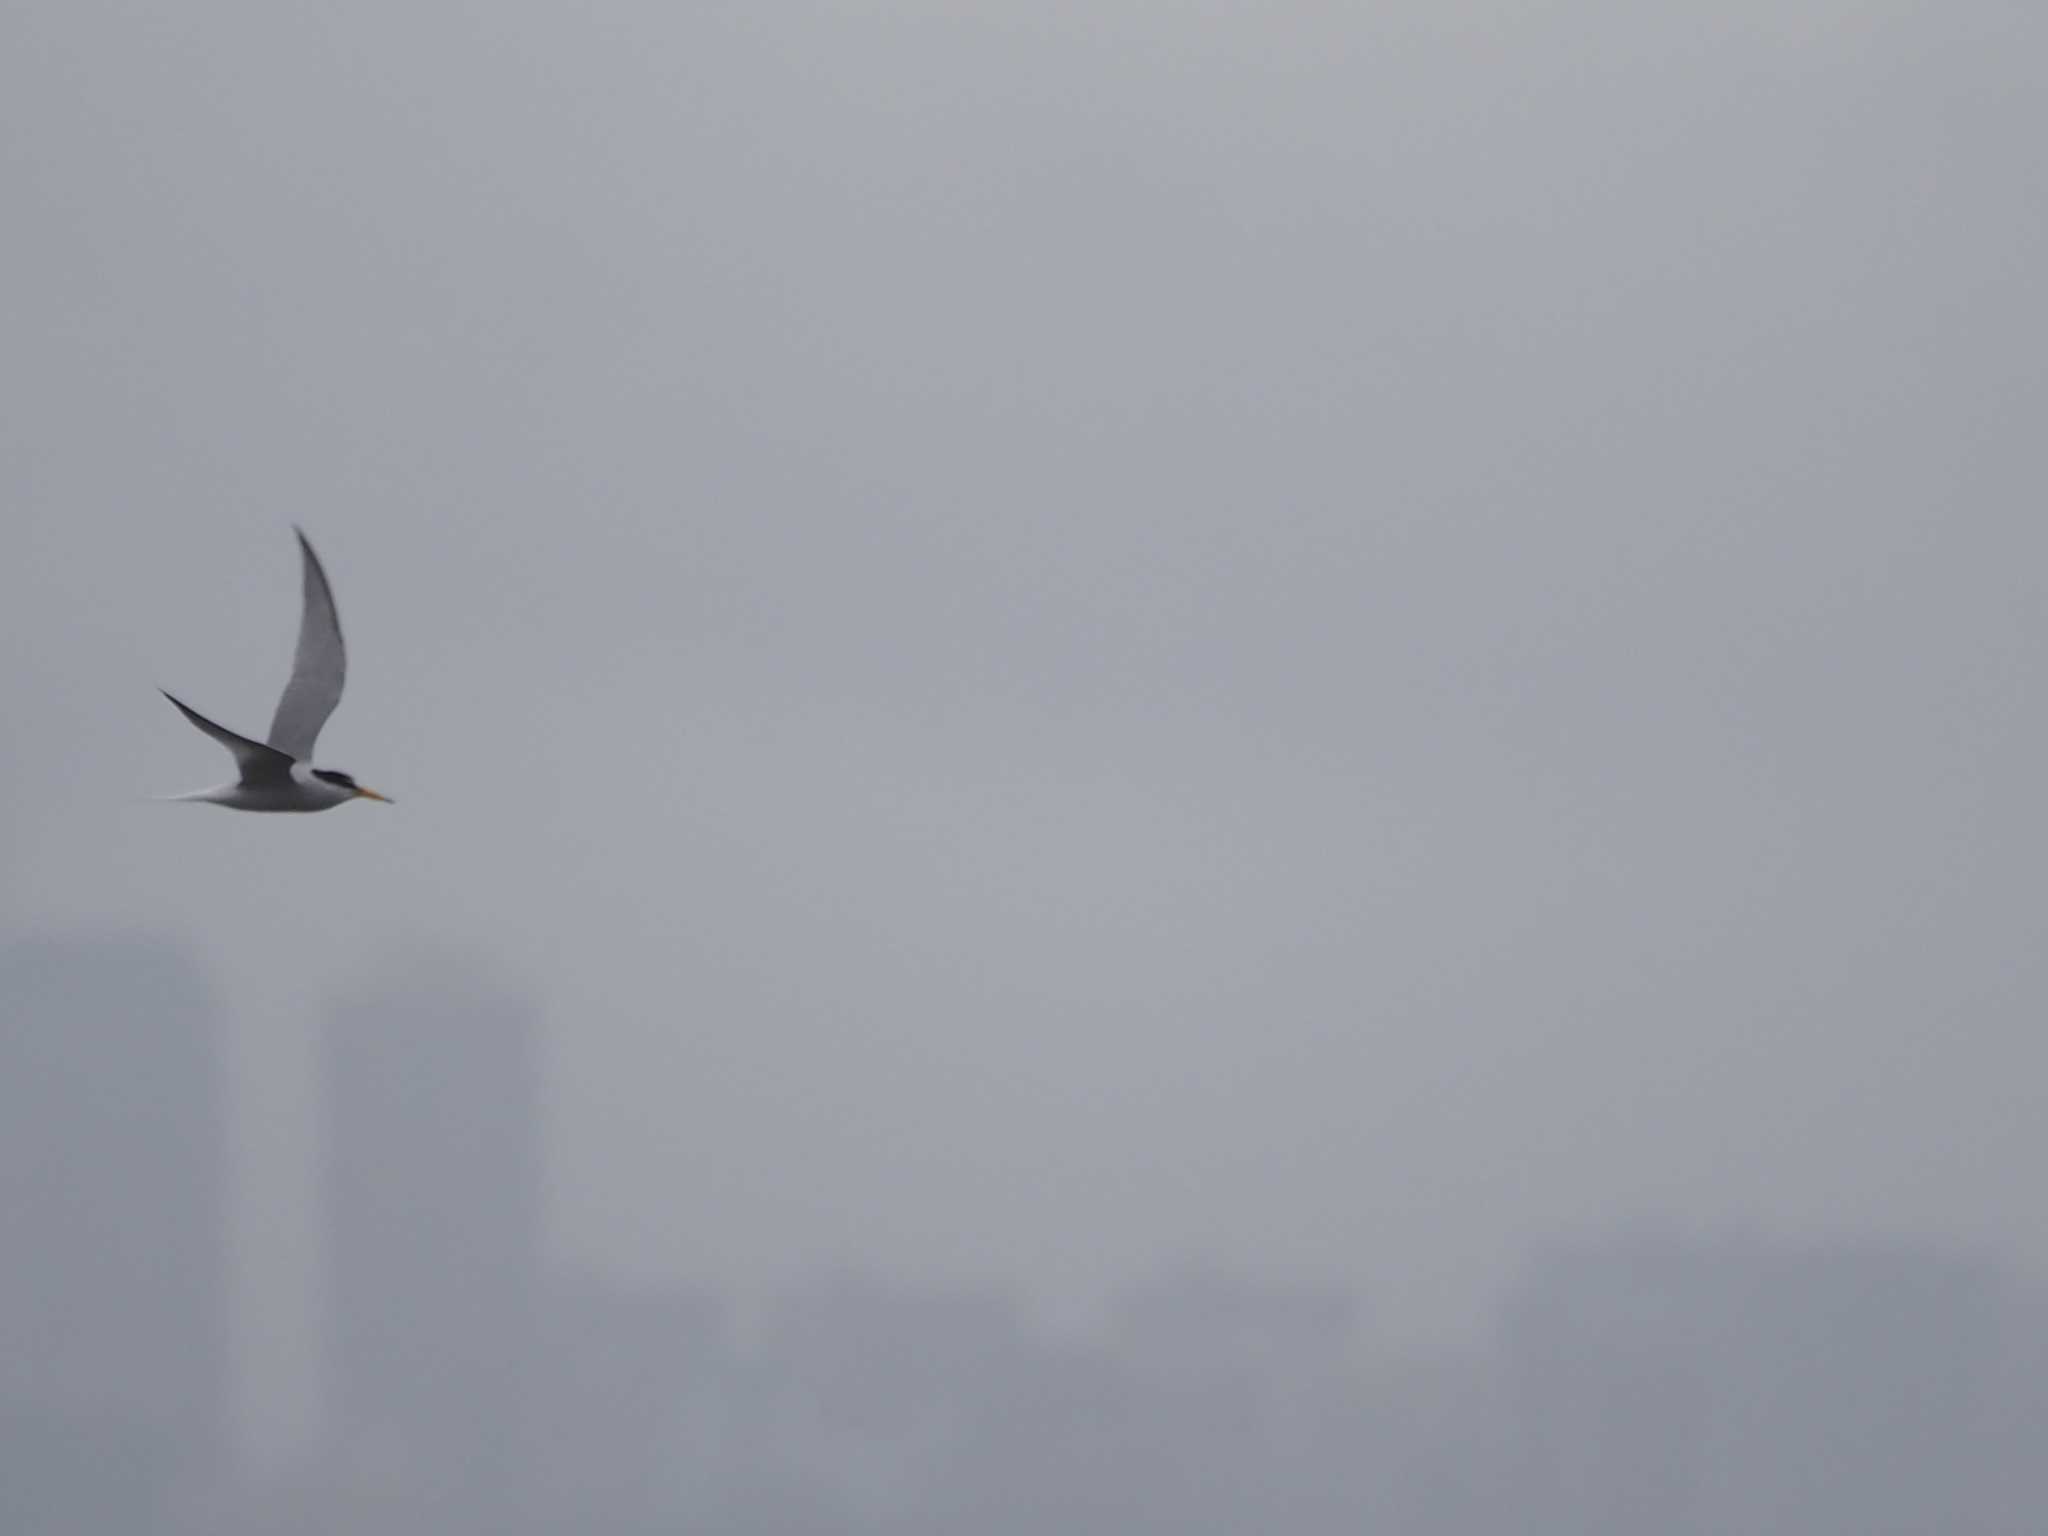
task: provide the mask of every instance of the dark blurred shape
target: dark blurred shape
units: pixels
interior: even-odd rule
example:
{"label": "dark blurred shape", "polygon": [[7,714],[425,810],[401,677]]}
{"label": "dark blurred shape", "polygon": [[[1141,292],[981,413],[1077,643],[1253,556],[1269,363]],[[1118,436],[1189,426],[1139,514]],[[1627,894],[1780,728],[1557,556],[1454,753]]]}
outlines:
{"label": "dark blurred shape", "polygon": [[192,1530],[226,1474],[229,1385],[227,1211],[219,1005],[195,962],[176,944],[148,937],[75,934],[0,941],[0,1532],[54,1533]]}
{"label": "dark blurred shape", "polygon": [[1559,1251],[1531,1267],[1506,1316],[1504,1367],[1520,1453],[1521,1501],[1540,1529],[1588,1533],[1771,1531],[1905,1536],[1937,1530],[2019,1534],[2036,1528],[2048,1491],[2037,1456],[2048,1435],[2048,1399],[2041,1380],[2045,1316],[2039,1299],[1995,1265],[1968,1255],[1901,1245],[1780,1246],[1755,1243],[1700,1244],[1638,1239]]}
{"label": "dark blurred shape", "polygon": [[699,1292],[629,1290],[594,1278],[572,1282],[557,1277],[546,1295],[531,1403],[533,1509],[554,1523],[540,1529],[572,1529],[592,1521],[619,1523],[655,1522],[712,1474],[720,1448],[720,1410],[731,1388],[727,1309],[719,1300]]}
{"label": "dark blurred shape", "polygon": [[333,1425],[351,1485],[471,1514],[484,1525],[502,1517],[528,1479],[526,1405],[532,1382],[541,1281],[542,1163],[535,1008],[450,956],[420,954],[353,991],[330,1010],[321,1037],[327,1124],[325,1190],[329,1240]]}

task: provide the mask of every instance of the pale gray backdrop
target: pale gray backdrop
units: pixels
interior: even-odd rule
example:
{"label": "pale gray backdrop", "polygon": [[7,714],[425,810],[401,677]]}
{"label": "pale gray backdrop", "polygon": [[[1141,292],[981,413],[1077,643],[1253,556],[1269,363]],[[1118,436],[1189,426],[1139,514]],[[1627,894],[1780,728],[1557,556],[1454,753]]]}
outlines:
{"label": "pale gray backdrop", "polygon": [[[1612,1225],[1922,1236],[2043,1261],[2041,731],[2044,21],[2019,4],[1187,4],[11,5],[0,22],[1,378],[0,883],[12,927],[139,926],[195,945],[235,1010],[243,1372],[261,1433],[288,1439],[311,1365],[310,1026],[394,942],[450,942],[546,1010],[552,1229],[562,1254],[617,1273],[760,1287],[829,1260],[1023,1286],[1064,1313],[1175,1253],[1357,1287],[1389,1349],[1465,1337],[1532,1241]],[[227,761],[152,691],[259,730],[286,668],[297,599],[292,520],[324,550],[352,645],[352,684],[322,754],[401,802],[276,821],[138,798],[214,781]]]}

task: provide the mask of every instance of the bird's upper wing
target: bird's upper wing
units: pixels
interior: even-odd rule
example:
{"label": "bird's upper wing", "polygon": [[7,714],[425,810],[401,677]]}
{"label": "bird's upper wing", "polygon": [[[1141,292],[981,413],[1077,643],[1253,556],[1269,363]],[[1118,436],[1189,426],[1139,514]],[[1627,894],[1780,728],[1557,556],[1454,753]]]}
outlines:
{"label": "bird's upper wing", "polygon": [[166,691],[164,695],[193,725],[228,749],[236,760],[242,781],[250,783],[289,779],[293,759],[286,753],[233,732],[201,715]]}
{"label": "bird's upper wing", "polygon": [[333,597],[321,564],[302,531],[297,531],[302,554],[303,574],[302,618],[293,672],[279,701],[268,735],[269,746],[294,759],[309,760],[319,733],[341,698],[345,676],[345,652]]}

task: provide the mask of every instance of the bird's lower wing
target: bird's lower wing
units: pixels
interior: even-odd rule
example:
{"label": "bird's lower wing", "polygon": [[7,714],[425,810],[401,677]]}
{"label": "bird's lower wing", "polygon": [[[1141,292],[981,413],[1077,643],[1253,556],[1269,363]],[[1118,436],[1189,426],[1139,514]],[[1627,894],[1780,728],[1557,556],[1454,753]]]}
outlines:
{"label": "bird's lower wing", "polygon": [[198,729],[226,748],[235,757],[243,781],[250,782],[288,778],[294,759],[287,754],[257,741],[242,736],[208,719],[165,691],[164,696]]}

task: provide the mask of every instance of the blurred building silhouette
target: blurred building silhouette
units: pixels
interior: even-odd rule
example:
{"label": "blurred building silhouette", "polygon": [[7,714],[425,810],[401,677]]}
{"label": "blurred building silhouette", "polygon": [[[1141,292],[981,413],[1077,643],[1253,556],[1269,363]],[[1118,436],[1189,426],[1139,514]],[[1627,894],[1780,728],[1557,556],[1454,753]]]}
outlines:
{"label": "blurred building silhouette", "polygon": [[0,1531],[30,1533],[188,1530],[226,1474],[229,1379],[227,1210],[221,1015],[196,964],[177,945],[149,938],[75,935],[0,941]]}
{"label": "blurred building silhouette", "polygon": [[557,1277],[545,1297],[531,1415],[535,1510],[565,1529],[598,1519],[623,1524],[654,1521],[718,1475],[717,1462],[726,1442],[721,1430],[733,1380],[727,1309],[704,1293],[633,1291],[589,1277],[570,1281]]}
{"label": "blurred building silhouette", "polygon": [[1358,1308],[1355,1297],[1340,1291],[1262,1285],[1218,1265],[1191,1263],[1171,1268],[1120,1295],[1110,1315],[1111,1335],[1120,1353],[1142,1368],[1254,1383],[1271,1392],[1283,1392],[1304,1382],[1340,1380],[1347,1374],[1356,1343]]}
{"label": "blurred building silhouette", "polygon": [[529,1480],[529,1403],[535,1368],[542,1283],[542,1153],[535,1011],[529,1003],[450,959],[419,957],[347,994],[329,1010],[322,1033],[331,1407],[333,1435],[350,1486],[416,1509],[437,1509],[489,1527],[518,1505]]}
{"label": "blurred building silhouette", "polygon": [[[1358,1357],[1355,1301],[1340,1291],[1276,1287],[1219,1267],[1181,1267],[1125,1293],[1091,1335],[1054,1337],[1004,1292],[955,1292],[842,1272],[758,1309],[742,1342],[715,1299],[557,1274],[544,1258],[539,1070],[534,1009],[472,971],[443,964],[395,969],[332,1008],[324,1029],[334,1448],[261,1532],[455,1536],[681,1532],[1122,1533],[1138,1530],[1469,1536],[1474,1531],[1875,1536],[1933,1532],[2031,1536],[2048,1501],[2048,1313],[2038,1292],[1987,1261],[1934,1248],[1621,1241],[1564,1247],[1528,1267],[1490,1347],[1465,1361],[1399,1367]],[[46,1454],[70,1454],[44,1419]]]}
{"label": "blurred building silhouette", "polygon": [[1029,1367],[1036,1344],[1029,1322],[1013,1298],[999,1293],[905,1288],[857,1271],[841,1270],[819,1277],[768,1307],[754,1357],[734,1468],[743,1468],[757,1497],[767,1490],[869,1523],[900,1525],[928,1507],[974,1430],[986,1421]]}
{"label": "blurred building silhouette", "polygon": [[1564,1250],[1533,1266],[1507,1312],[1504,1366],[1520,1452],[1520,1500],[1543,1530],[1820,1533],[2025,1532],[2039,1529],[2048,1483],[2040,1474],[2038,1448],[2048,1444],[2048,1398],[2042,1387],[2044,1315],[2038,1300],[1992,1263],[1935,1249],[1855,1244],[1810,1248],[1633,1241]]}

